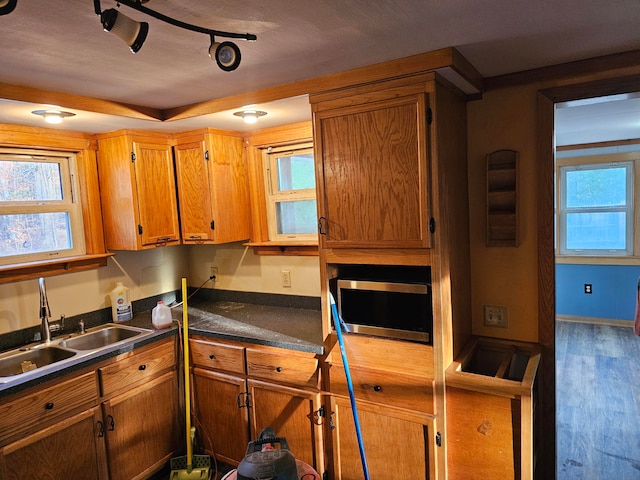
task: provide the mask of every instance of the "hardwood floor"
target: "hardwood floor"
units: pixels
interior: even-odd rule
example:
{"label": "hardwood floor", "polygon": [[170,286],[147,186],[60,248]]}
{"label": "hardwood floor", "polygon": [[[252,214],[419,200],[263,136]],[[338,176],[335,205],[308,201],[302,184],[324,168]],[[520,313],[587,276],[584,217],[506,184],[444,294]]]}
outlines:
{"label": "hardwood floor", "polygon": [[557,473],[557,480],[640,480],[640,337],[634,335],[632,328],[559,321],[556,323]]}

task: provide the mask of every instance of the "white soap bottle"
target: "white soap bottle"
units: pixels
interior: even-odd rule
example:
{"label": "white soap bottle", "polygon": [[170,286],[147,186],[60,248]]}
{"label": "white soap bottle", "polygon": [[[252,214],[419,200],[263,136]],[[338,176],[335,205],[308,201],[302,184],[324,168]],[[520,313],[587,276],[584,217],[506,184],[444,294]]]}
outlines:
{"label": "white soap bottle", "polygon": [[119,281],[116,286],[110,293],[112,308],[112,316],[114,322],[123,322],[129,320],[133,317],[132,305],[130,299],[130,290]]}
{"label": "white soap bottle", "polygon": [[152,323],[155,329],[162,329],[170,327],[172,323],[171,309],[165,305],[163,301],[158,301],[156,306],[152,310]]}

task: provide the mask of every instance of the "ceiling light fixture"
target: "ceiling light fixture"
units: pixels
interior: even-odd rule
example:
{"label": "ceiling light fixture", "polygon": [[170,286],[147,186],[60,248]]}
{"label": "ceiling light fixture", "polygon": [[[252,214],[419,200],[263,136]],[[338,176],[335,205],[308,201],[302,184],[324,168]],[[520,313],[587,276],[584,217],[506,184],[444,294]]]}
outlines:
{"label": "ceiling light fixture", "polygon": [[65,111],[57,110],[35,110],[30,113],[37,115],[42,116],[45,122],[52,124],[60,124],[64,118],[75,116],[75,113]]}
{"label": "ceiling light fixture", "polygon": [[252,124],[256,123],[259,117],[267,115],[267,112],[255,110],[245,110],[243,111],[234,112],[233,116],[234,115],[240,117],[244,120],[245,123]]}
{"label": "ceiling light fixture", "polygon": [[17,4],[17,0],[0,0],[0,15],[6,15],[12,12],[15,8]]}
{"label": "ceiling light fixture", "polygon": [[[237,69],[241,60],[240,50],[236,44],[230,41],[216,42],[215,37],[242,39],[253,42],[257,39],[256,35],[247,33],[245,34],[220,31],[196,26],[167,16],[142,5],[149,0],[118,0],[118,6],[122,4],[169,24],[188,30],[208,35],[210,38],[209,55],[223,71],[231,71]],[[99,0],[94,0],[94,9],[96,14],[100,16],[104,30],[114,34],[128,45],[134,54],[142,47],[148,32],[148,23],[135,21],[113,8],[102,11]],[[0,0],[0,6],[5,2],[18,1],[16,0]]]}

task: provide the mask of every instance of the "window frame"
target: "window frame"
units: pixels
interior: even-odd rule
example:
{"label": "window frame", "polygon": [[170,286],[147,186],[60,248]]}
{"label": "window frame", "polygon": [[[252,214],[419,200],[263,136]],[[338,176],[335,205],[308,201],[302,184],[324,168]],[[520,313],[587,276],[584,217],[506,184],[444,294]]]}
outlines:
{"label": "window frame", "polygon": [[14,201],[0,202],[0,215],[43,213],[68,213],[69,225],[69,234],[71,238],[71,248],[7,256],[0,256],[0,267],[6,267],[17,264],[43,262],[58,258],[78,257],[86,255],[86,248],[82,204],[78,194],[80,189],[77,159],[75,153],[35,150],[22,150],[0,148],[0,161],[19,161],[41,163],[53,163],[59,165],[62,198],[58,200]]}
{"label": "window frame", "polygon": [[[598,258],[609,259],[617,258],[621,261],[637,257],[638,247],[638,236],[635,230],[636,220],[639,214],[637,189],[639,184],[638,179],[639,171],[640,153],[626,153],[624,154],[616,154],[584,156],[572,156],[556,159],[556,247],[556,256],[559,263],[581,263],[580,259],[589,259],[593,260]],[[621,166],[627,169],[627,202],[625,206],[607,207],[586,207],[566,208],[566,171],[602,169]],[[567,214],[579,212],[621,212],[626,212],[626,249],[567,249],[566,244],[567,229],[566,224]]]}
{"label": "window frame", "polygon": [[312,200],[317,202],[315,179],[313,188],[293,190],[281,190],[277,187],[278,183],[278,172],[277,159],[286,156],[291,156],[302,153],[309,153],[314,154],[313,143],[300,143],[279,147],[270,147],[262,150],[264,181],[268,233],[270,242],[317,242],[317,232],[306,234],[280,234],[277,230],[277,209],[276,205],[280,202],[291,201],[305,201]]}

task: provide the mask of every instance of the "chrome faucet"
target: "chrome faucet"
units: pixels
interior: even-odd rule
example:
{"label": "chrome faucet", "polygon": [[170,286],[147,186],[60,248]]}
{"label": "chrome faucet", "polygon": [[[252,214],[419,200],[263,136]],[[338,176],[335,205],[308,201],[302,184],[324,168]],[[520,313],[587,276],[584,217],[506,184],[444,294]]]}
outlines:
{"label": "chrome faucet", "polygon": [[42,276],[38,279],[39,284],[40,304],[39,308],[40,312],[41,328],[41,340],[45,343],[50,343],[51,339],[51,333],[49,323],[49,318],[51,314],[49,306],[48,301],[44,279]]}

